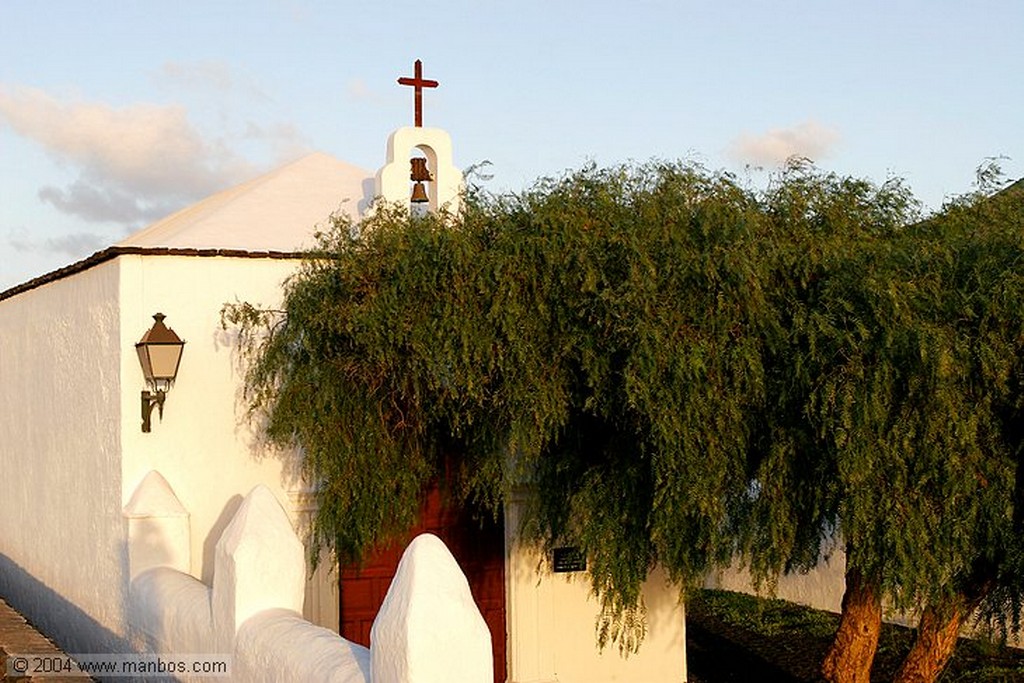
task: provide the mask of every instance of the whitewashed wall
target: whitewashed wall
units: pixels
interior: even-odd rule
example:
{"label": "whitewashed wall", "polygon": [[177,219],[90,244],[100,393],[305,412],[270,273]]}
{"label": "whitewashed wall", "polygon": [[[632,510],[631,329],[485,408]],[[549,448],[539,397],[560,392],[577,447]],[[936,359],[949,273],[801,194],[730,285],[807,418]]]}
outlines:
{"label": "whitewashed wall", "polygon": [[517,504],[506,507],[506,543],[508,558],[506,567],[508,640],[508,683],[657,683],[686,680],[685,610],[679,601],[678,591],[668,585],[663,574],[658,571],[649,578],[643,590],[647,613],[648,632],[638,653],[623,657],[614,643],[601,652],[596,645],[595,624],[600,607],[590,593],[589,581],[584,573],[556,574],[537,568],[545,564],[535,551],[516,542],[514,531],[519,525]]}
{"label": "whitewashed wall", "polygon": [[[267,485],[278,499],[291,503],[286,507],[297,530],[309,527],[309,495],[298,474],[298,464],[293,454],[276,452],[260,441],[246,415],[246,406],[241,394],[242,379],[235,333],[221,328],[220,312],[224,304],[242,301],[274,308],[281,305],[283,281],[298,267],[299,260],[291,259],[121,255],[121,344],[125,352],[121,362],[125,388],[122,394],[122,498],[126,501],[146,473],[153,468],[163,472],[174,490],[182,492],[182,503],[190,512],[192,575],[208,583],[212,576],[212,552],[217,539],[247,491],[257,484]],[[153,323],[152,315],[160,311],[168,317],[165,322],[186,342],[177,382],[167,394],[163,421],[154,411],[151,433],[141,433],[140,394],[145,385],[133,346]],[[307,607],[303,615],[322,626],[338,630],[338,598],[337,575],[329,562],[322,562],[307,584]]]}
{"label": "whitewashed wall", "polygon": [[[819,609],[840,613],[845,583],[845,553],[839,548],[829,558],[822,558],[821,564],[808,572],[785,575],[779,578],[772,595],[777,598]],[[740,567],[732,567],[715,573],[709,577],[704,586],[709,588],[726,590],[751,594],[757,594],[749,571]]]}
{"label": "whitewashed wall", "polygon": [[119,263],[107,262],[70,278],[45,285],[0,302],[0,594],[68,652],[121,652],[127,647],[123,639],[128,581],[121,480],[122,356],[124,349],[118,309]]}
{"label": "whitewashed wall", "polygon": [[[279,500],[288,500],[287,491],[300,487],[294,462],[264,449],[248,424],[241,395],[236,341],[232,333],[221,329],[220,312],[224,303],[238,300],[273,306],[280,305],[282,282],[298,263],[293,260],[174,256],[121,256],[121,369],[125,387],[121,393],[122,499],[125,503],[148,470],[160,470],[190,514],[192,576],[210,583],[214,545],[243,498],[256,484],[266,484]],[[167,395],[162,422],[154,410],[151,433],[141,432],[140,393],[146,386],[133,346],[153,323],[152,315],[160,311],[167,316],[165,323],[186,341],[177,381]]]}
{"label": "whitewashed wall", "polygon": [[[236,300],[276,305],[281,299],[281,283],[297,266],[296,260],[125,255],[0,302],[0,591],[67,651],[126,652],[125,602],[128,589],[126,531],[122,508],[147,472],[159,468],[190,511],[191,575],[210,582],[214,545],[247,491],[259,483],[268,486],[279,500],[296,500],[300,488],[294,461],[264,449],[245,420],[234,336],[220,328],[221,305]],[[134,349],[157,311],[167,315],[167,323],[187,342],[177,384],[168,394],[162,422],[154,411],[152,433],[141,433],[140,392],[146,388]],[[337,629],[337,611],[328,598],[319,601],[327,625]],[[332,590],[328,566],[316,582],[324,593]],[[289,510],[296,523],[302,511]]]}

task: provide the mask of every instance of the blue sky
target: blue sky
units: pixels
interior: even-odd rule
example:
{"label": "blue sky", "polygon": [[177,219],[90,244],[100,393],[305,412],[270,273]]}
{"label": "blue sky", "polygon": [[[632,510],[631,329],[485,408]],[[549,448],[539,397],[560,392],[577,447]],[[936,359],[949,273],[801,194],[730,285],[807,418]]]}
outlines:
{"label": "blue sky", "polygon": [[425,125],[446,128],[453,138],[457,166],[491,161],[493,191],[523,189],[538,177],[558,174],[592,161],[604,166],[630,160],[687,159],[736,173],[758,187],[788,154],[807,155],[825,169],[875,180],[903,177],[928,208],[972,187],[976,167],[996,155],[1010,178],[1024,176],[1024,3],[1019,0],[747,1],[489,2],[355,2],[304,0],[142,2],[138,0],[0,0],[0,290],[87,256],[167,213],[315,149],[375,172],[383,162],[387,134],[412,122],[412,91],[395,84],[422,58],[425,77],[440,80],[440,89],[425,92]]}

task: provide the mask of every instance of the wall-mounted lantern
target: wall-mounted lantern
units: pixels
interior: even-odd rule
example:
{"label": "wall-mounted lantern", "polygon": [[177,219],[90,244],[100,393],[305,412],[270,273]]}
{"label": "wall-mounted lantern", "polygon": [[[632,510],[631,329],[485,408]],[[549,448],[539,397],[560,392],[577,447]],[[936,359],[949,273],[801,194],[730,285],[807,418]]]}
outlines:
{"label": "wall-mounted lantern", "polygon": [[165,316],[160,312],[153,316],[155,323],[135,346],[146,381],[154,391],[143,390],[141,394],[142,416],[142,431],[147,433],[151,431],[151,414],[155,405],[158,409],[161,420],[166,393],[175,379],[182,354],[184,343],[173,330],[164,325]]}

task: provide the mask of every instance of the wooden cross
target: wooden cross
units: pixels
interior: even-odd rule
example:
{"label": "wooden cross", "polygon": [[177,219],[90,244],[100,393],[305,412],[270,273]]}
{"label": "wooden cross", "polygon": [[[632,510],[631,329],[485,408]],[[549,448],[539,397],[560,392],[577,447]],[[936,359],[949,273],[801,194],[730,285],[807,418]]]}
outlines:
{"label": "wooden cross", "polygon": [[400,77],[397,82],[401,85],[414,86],[415,116],[415,127],[422,127],[422,88],[435,88],[439,85],[438,81],[425,79],[422,78],[422,61],[417,59],[414,65],[414,78]]}

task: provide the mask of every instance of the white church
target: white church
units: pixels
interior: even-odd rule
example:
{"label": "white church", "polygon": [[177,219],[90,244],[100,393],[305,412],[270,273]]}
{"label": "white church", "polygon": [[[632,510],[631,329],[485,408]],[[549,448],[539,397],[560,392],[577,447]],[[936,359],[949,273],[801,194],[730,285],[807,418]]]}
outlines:
{"label": "white church", "polygon": [[[387,636],[377,612],[387,600],[402,550],[383,553],[361,570],[325,566],[310,576],[301,544],[314,503],[311,483],[300,479],[295,455],[270,451],[246,419],[236,337],[220,325],[223,304],[242,301],[273,308],[281,302],[283,281],[296,270],[317,229],[339,212],[359,221],[379,201],[406,203],[413,210],[457,209],[463,183],[447,132],[422,125],[419,101],[426,81],[417,62],[415,77],[399,81],[416,89],[416,125],[399,128],[387,139],[383,164],[374,174],[319,152],[187,207],[78,262],[0,293],[0,595],[68,653],[135,653],[153,649],[235,653],[233,680],[435,680],[429,674],[388,674],[371,650]],[[422,527],[444,540],[465,576],[486,636],[485,673],[471,680],[517,683],[685,682],[685,615],[676,590],[657,574],[645,586],[649,630],[639,653],[623,658],[614,646],[599,652],[594,632],[598,607],[580,566],[558,567],[517,542],[517,506],[507,505],[505,521],[489,535],[459,527],[458,516],[426,499]],[[448,651],[431,652],[440,675],[462,681]],[[427,588],[427,601],[449,594]],[[161,353],[169,353],[170,368],[161,371]],[[313,655],[325,666],[309,669]],[[266,668],[258,675],[248,661]]]}

